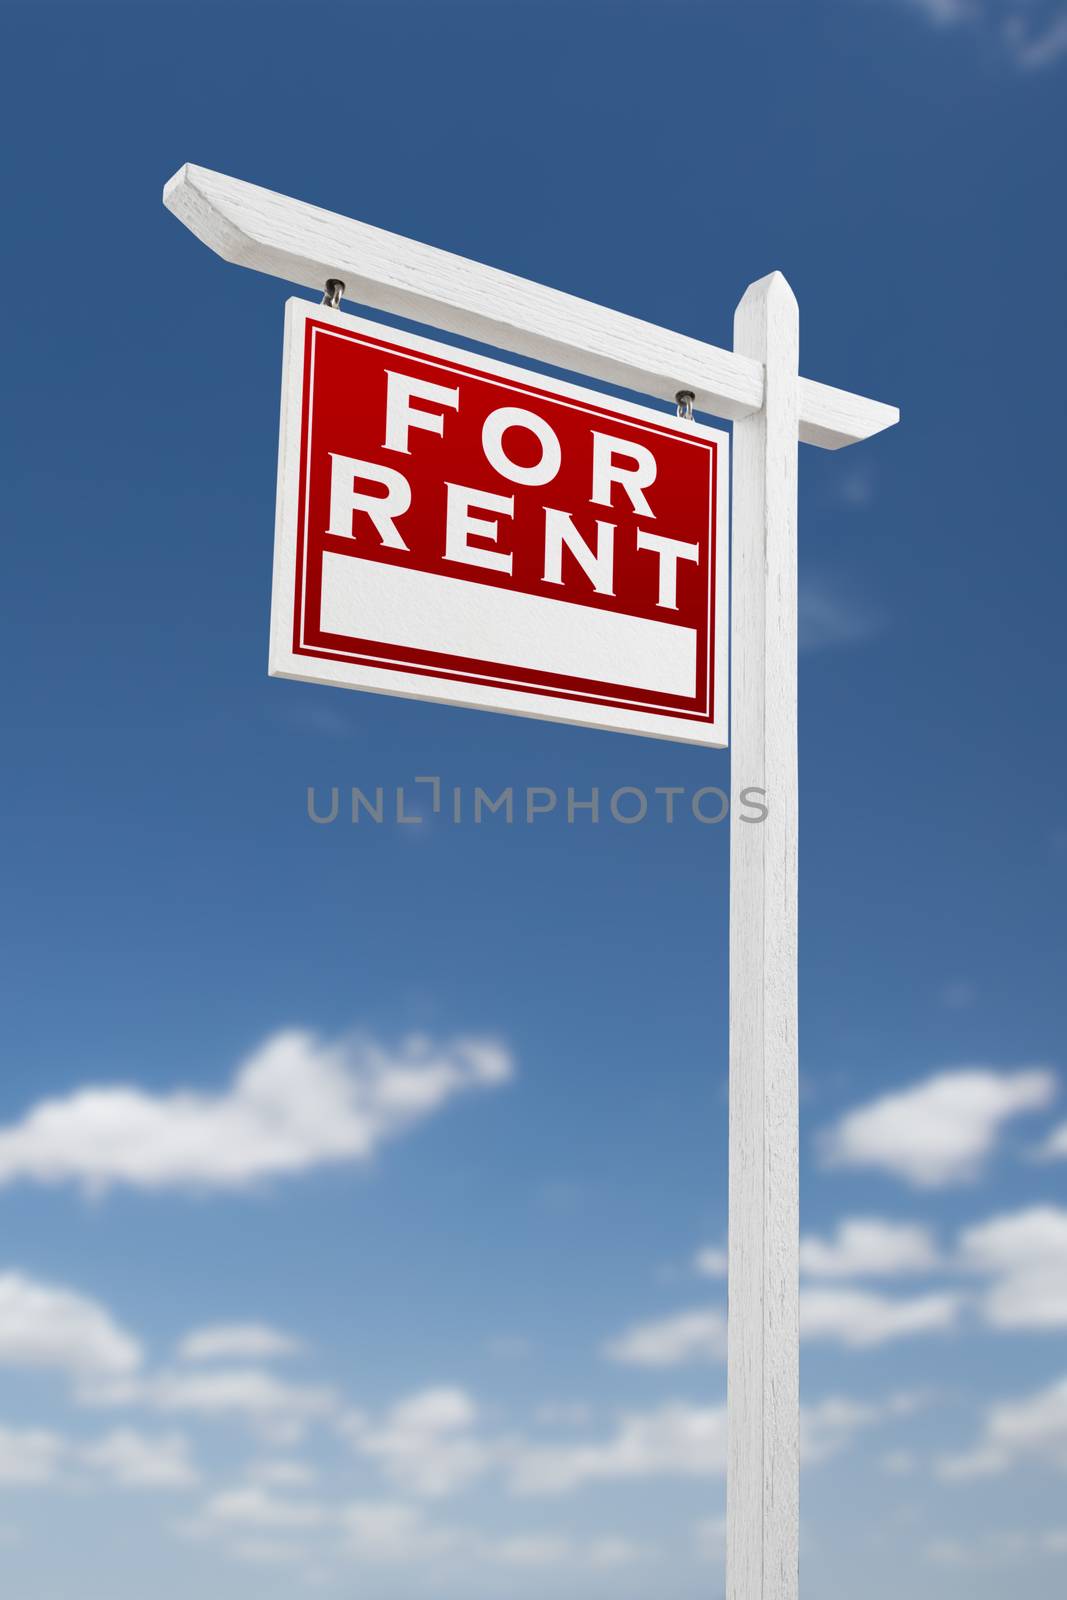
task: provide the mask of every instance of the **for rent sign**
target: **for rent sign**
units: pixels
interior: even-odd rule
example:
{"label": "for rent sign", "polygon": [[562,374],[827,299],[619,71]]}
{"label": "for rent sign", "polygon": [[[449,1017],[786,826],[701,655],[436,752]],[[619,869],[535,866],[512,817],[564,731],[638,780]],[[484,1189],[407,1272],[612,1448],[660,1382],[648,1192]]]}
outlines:
{"label": "for rent sign", "polygon": [[270,670],[276,675],[713,745],[727,743],[726,614],[728,440],[724,433],[301,301],[290,301],[287,312]]}

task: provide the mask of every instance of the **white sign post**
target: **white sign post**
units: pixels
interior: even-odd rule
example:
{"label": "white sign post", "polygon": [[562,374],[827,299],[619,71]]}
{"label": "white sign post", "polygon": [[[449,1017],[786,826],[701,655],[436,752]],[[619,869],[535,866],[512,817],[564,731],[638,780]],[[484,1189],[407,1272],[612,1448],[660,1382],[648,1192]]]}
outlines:
{"label": "white sign post", "polygon": [[730,1094],[727,1600],[796,1600],[798,1590],[799,1464],[797,926],[797,441],[835,449],[870,437],[898,421],[897,409],[805,379],[798,372],[798,308],[787,281],[777,272],[749,287],[736,310],[733,351],[723,350],[522,279],[208,170],[186,165],[166,185],[163,203],[222,258],[320,291],[331,279],[356,302],[662,400],[688,392],[696,410],[733,420],[731,624],[731,798],[736,808],[743,787],[765,788],[769,813],[762,824],[731,829],[730,940]]}

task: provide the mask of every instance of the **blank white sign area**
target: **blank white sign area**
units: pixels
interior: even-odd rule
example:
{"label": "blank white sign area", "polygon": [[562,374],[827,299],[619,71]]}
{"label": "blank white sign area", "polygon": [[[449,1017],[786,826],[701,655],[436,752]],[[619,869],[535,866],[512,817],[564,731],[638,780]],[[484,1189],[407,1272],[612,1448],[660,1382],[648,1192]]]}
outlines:
{"label": "blank white sign area", "polygon": [[326,552],[323,563],[321,626],[324,632],[465,658],[477,658],[522,668],[692,698],[696,685],[697,630],[675,624],[641,618],[372,561]]}

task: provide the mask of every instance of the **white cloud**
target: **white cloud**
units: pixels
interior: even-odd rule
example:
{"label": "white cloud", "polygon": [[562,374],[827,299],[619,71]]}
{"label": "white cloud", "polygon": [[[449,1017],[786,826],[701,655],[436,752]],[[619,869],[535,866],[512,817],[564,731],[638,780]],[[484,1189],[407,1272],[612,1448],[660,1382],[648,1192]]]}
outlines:
{"label": "white cloud", "polygon": [[269,1037],[238,1070],[228,1087],[216,1093],[182,1089],[160,1096],[129,1085],[86,1087],[65,1098],[39,1102],[20,1122],[0,1130],[0,1185],[23,1179],[49,1184],[73,1182],[96,1194],[120,1183],[147,1190],[172,1187],[239,1189],[264,1179],[299,1173],[321,1164],[368,1161],[381,1146],[437,1112],[458,1095],[495,1088],[510,1081],[513,1071],[509,1053],[495,1041],[465,1038],[441,1046],[416,1037],[391,1051],[366,1038],[326,1042],[307,1031],[287,1030]]}
{"label": "white cloud", "polygon": [[612,1537],[577,1540],[564,1535],[539,1533],[517,1535],[501,1539],[482,1541],[479,1553],[484,1560],[511,1567],[531,1570],[565,1566],[569,1572],[582,1568],[597,1570],[616,1570],[633,1565],[646,1558],[649,1552],[644,1546],[626,1538]]}
{"label": "white cloud", "polygon": [[[723,1406],[702,1407],[674,1401],[655,1410],[625,1415],[606,1439],[545,1447],[525,1443],[514,1449],[507,1461],[512,1490],[521,1495],[550,1495],[571,1492],[592,1483],[661,1478],[699,1478],[724,1476],[726,1467],[726,1412]],[[901,1395],[875,1405],[834,1397],[801,1408],[801,1448],[805,1460],[815,1464],[836,1455],[849,1444],[857,1431],[905,1414],[917,1404],[914,1397]]]}
{"label": "white cloud", "polygon": [[340,1515],[349,1553],[362,1561],[389,1564],[400,1564],[430,1560],[437,1561],[465,1540],[461,1530],[429,1524],[421,1507],[401,1502],[381,1501],[360,1501],[349,1504]]}
{"label": "white cloud", "polygon": [[1039,1152],[1040,1156],[1047,1160],[1054,1160],[1067,1159],[1067,1123],[1063,1123],[1053,1131]]}
{"label": "white cloud", "polygon": [[13,1429],[0,1425],[0,1487],[37,1486],[49,1483],[57,1473],[66,1449],[65,1442],[57,1435],[47,1430],[35,1428]]}
{"label": "white cloud", "polygon": [[872,504],[875,497],[875,479],[874,470],[869,457],[864,457],[859,462],[843,464],[843,470],[835,476],[835,497],[840,504],[855,510],[864,508]]}
{"label": "white cloud", "polygon": [[1056,1079],[1049,1070],[1039,1069],[1008,1073],[978,1067],[941,1073],[907,1089],[891,1093],[842,1117],[823,1137],[823,1157],[825,1166],[881,1170],[920,1188],[934,1189],[973,1181],[980,1175],[1004,1124],[1013,1117],[1049,1106],[1056,1092]]}
{"label": "white cloud", "polygon": [[228,1553],[237,1560],[255,1565],[274,1566],[287,1566],[308,1562],[311,1553],[303,1547],[281,1540],[255,1537],[236,1540],[228,1548]]}
{"label": "white cloud", "polygon": [[726,1461],[726,1420],[725,1407],[697,1407],[675,1401],[653,1411],[624,1415],[613,1434],[603,1441],[551,1446],[527,1446],[516,1453],[511,1462],[511,1487],[523,1495],[562,1494],[590,1483],[659,1477],[704,1477],[724,1474]]}
{"label": "white cloud", "polygon": [[970,980],[958,979],[945,984],[940,991],[940,1001],[947,1009],[957,1011],[970,1009],[976,1002],[978,995],[977,987]]}
{"label": "white cloud", "polygon": [[726,1544],[726,1516],[702,1518],[694,1525],[693,1532],[694,1548],[699,1559],[711,1562],[721,1562],[725,1556]]}
{"label": "white cloud", "polygon": [[362,1414],[349,1414],[342,1427],[358,1452],[377,1463],[388,1481],[407,1493],[429,1498],[446,1497],[466,1487],[490,1468],[499,1453],[495,1445],[474,1433],[478,1411],[469,1396],[460,1388],[440,1387],[419,1392],[394,1405],[380,1425],[372,1425]]}
{"label": "white cloud", "polygon": [[247,1470],[248,1476],[255,1481],[273,1487],[306,1487],[317,1481],[317,1473],[314,1467],[308,1463],[300,1460],[284,1458],[272,1458],[251,1462]]}
{"label": "white cloud", "polygon": [[831,1341],[851,1348],[869,1348],[905,1337],[951,1329],[956,1323],[962,1303],[960,1295],[947,1292],[933,1293],[916,1297],[896,1298],[869,1291],[846,1287],[824,1288],[804,1287],[800,1299],[800,1319],[802,1335],[807,1339]]}
{"label": "white cloud", "polygon": [[806,1463],[818,1464],[838,1454],[848,1446],[857,1432],[882,1422],[892,1409],[888,1406],[857,1401],[840,1397],[830,1397],[820,1402],[801,1406],[801,1456]]}
{"label": "white cloud", "polygon": [[991,1276],[993,1281],[979,1304],[982,1314],[989,1325],[1003,1329],[1046,1329],[1067,1328],[1067,1211],[1049,1205],[994,1217],[961,1233],[959,1247],[960,1264],[966,1269]]}
{"label": "white cloud", "polygon": [[41,1283],[13,1270],[0,1275],[0,1365],[21,1368],[51,1368],[82,1377],[108,1376],[128,1373],[138,1367],[142,1355],[138,1342],[118,1324],[104,1306],[93,1299],[65,1287]]}
{"label": "white cloud", "polygon": [[[869,1348],[907,1337],[949,1330],[956,1325],[965,1298],[956,1292],[942,1291],[909,1297],[895,1297],[849,1285],[819,1286],[805,1284],[800,1294],[800,1327],[805,1339],[834,1342],[853,1349]],[[725,1315],[713,1308],[691,1310],[669,1318],[635,1325],[605,1346],[605,1354],[614,1361],[630,1365],[664,1369],[699,1362],[725,1360],[727,1331]],[[836,1270],[844,1261],[871,1260],[869,1253],[860,1258],[855,1250],[843,1253],[835,1246],[821,1246],[831,1252],[826,1259]],[[911,1259],[920,1259],[917,1249]]]}
{"label": "white cloud", "polygon": [[626,1538],[615,1536],[592,1539],[581,1552],[585,1562],[595,1569],[613,1569],[631,1565],[643,1560],[651,1553],[646,1547]]}
{"label": "white cloud", "polygon": [[943,1538],[930,1541],[923,1551],[926,1560],[936,1565],[961,1570],[974,1570],[984,1574],[993,1566],[1010,1566],[1063,1554],[1067,1549],[1067,1536],[1062,1529],[1029,1530],[1023,1531],[992,1531],[976,1533],[965,1541],[953,1538]]}
{"label": "white cloud", "polygon": [[879,1401],[858,1401],[845,1397],[835,1396],[801,1406],[801,1459],[808,1464],[818,1464],[839,1454],[850,1445],[860,1431],[912,1416],[927,1403],[929,1397],[920,1393],[903,1391]]}
{"label": "white cloud", "polygon": [[966,1543],[954,1538],[939,1538],[928,1541],[922,1552],[924,1559],[933,1565],[953,1569],[975,1568],[986,1571],[993,1562],[1003,1563],[1006,1557],[1013,1562],[1025,1553],[1020,1539],[984,1536],[970,1538]]}
{"label": "white cloud", "polygon": [[905,0],[908,4],[936,26],[941,27],[948,26],[964,20],[973,14],[973,0]]}
{"label": "white cloud", "polygon": [[887,1277],[927,1273],[939,1266],[939,1258],[930,1230],[921,1225],[897,1223],[871,1217],[856,1217],[840,1221],[833,1239],[825,1240],[810,1235],[802,1239],[800,1247],[800,1270],[811,1277],[842,1279],[862,1277]]}
{"label": "white cloud", "polygon": [[576,1540],[572,1535],[541,1531],[488,1536],[474,1530],[430,1521],[422,1507],[399,1501],[360,1501],[343,1508],[340,1514],[349,1554],[360,1562],[387,1565],[431,1564],[438,1573],[444,1561],[460,1559],[465,1576],[473,1564],[531,1572],[565,1568],[569,1574],[580,1569],[597,1571],[616,1570],[639,1561],[649,1552],[630,1539],[610,1535]]}
{"label": "white cloud", "polygon": [[604,1352],[611,1360],[623,1364],[656,1368],[664,1368],[694,1361],[722,1361],[726,1354],[726,1318],[717,1309],[693,1309],[665,1319],[635,1325],[607,1344]]}
{"label": "white cloud", "polygon": [[903,0],[904,4],[938,30],[956,28],[1004,52],[1012,63],[1022,71],[1038,70],[1051,65],[1067,54],[1067,12],[1060,0]]}
{"label": "white cloud", "polygon": [[150,1437],[130,1429],[119,1429],[82,1449],[81,1458],[85,1465],[109,1478],[118,1486],[142,1489],[186,1488],[195,1484],[198,1476],[190,1454],[189,1443],[183,1435],[174,1433]]}
{"label": "white cloud", "polygon": [[314,1500],[283,1498],[258,1485],[244,1485],[215,1494],[204,1507],[203,1514],[211,1523],[235,1526],[287,1531],[320,1526],[329,1520],[330,1513],[324,1505]]}
{"label": "white cloud", "polygon": [[559,1536],[540,1534],[515,1536],[497,1541],[488,1549],[491,1557],[503,1565],[527,1569],[557,1566],[573,1560],[574,1548],[570,1540]]}
{"label": "white cloud", "polygon": [[234,1368],[215,1371],[167,1371],[108,1382],[86,1384],[79,1392],[79,1399],[86,1405],[101,1407],[142,1407],[166,1414],[191,1414],[207,1419],[236,1417],[246,1422],[265,1437],[283,1446],[300,1438],[311,1421],[336,1414],[338,1397],[327,1387],[286,1383],[270,1371],[253,1368]]}
{"label": "white cloud", "polygon": [[987,1411],[981,1436],[971,1451],[941,1457],[937,1464],[938,1475],[948,1482],[1000,1475],[1020,1463],[1034,1462],[1067,1472],[1067,1376],[1050,1386],[1026,1398],[993,1404]]}
{"label": "white cloud", "polygon": [[864,642],[876,636],[884,626],[883,619],[871,608],[826,579],[804,578],[800,583],[798,594],[798,644],[802,651],[815,652]]}
{"label": "white cloud", "polygon": [[693,1260],[693,1270],[700,1276],[716,1279],[726,1278],[728,1271],[728,1252],[722,1248],[709,1246],[699,1250]]}
{"label": "white cloud", "polygon": [[285,1333],[260,1323],[236,1323],[211,1325],[192,1330],[180,1343],[177,1354],[180,1360],[191,1363],[232,1360],[265,1360],[289,1356],[300,1352],[302,1345],[300,1341]]}
{"label": "white cloud", "polygon": [[0,1426],[0,1486],[40,1486],[53,1483],[65,1475],[70,1483],[108,1483],[116,1487],[141,1490],[184,1489],[195,1485],[198,1477],[187,1440],[180,1433],[151,1436],[121,1428],[90,1442],[78,1442],[41,1428],[14,1429]]}
{"label": "white cloud", "polygon": [[1010,53],[1018,65],[1025,70],[1038,70],[1055,63],[1067,54],[1067,11],[1061,10],[1045,22],[1034,27],[1028,26],[1020,6],[1005,21],[1003,35]]}

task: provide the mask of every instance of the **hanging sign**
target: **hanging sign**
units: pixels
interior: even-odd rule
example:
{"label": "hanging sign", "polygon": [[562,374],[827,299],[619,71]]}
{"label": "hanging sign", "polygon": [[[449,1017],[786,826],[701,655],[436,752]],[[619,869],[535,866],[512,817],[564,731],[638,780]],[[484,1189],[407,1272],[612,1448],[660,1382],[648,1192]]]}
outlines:
{"label": "hanging sign", "polygon": [[273,675],[716,746],[726,745],[728,438],[723,432],[299,300],[287,305],[270,663]]}

